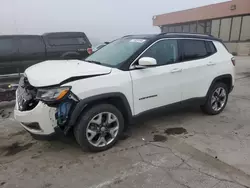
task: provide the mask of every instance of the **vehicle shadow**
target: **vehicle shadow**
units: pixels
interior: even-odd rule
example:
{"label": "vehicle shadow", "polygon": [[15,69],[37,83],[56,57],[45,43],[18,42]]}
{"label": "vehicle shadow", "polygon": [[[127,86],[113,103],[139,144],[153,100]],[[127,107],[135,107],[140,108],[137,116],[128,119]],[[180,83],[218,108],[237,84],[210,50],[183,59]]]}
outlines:
{"label": "vehicle shadow", "polygon": [[140,130],[140,129],[143,125],[143,129],[149,129],[162,123],[163,122],[170,124],[172,123],[177,124],[183,122],[181,121],[185,121],[185,118],[192,116],[204,116],[198,106],[183,106],[185,107],[181,107],[172,109],[167,108],[155,111],[150,112],[142,115],[138,117],[132,125],[128,127],[128,130],[136,131],[138,129],[139,132]]}

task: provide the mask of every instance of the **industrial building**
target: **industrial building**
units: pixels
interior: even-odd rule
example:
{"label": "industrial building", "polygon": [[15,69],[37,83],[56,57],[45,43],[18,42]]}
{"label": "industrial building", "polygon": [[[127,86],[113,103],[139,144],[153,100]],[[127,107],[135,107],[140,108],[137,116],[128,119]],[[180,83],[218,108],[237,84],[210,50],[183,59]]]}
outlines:
{"label": "industrial building", "polygon": [[158,15],[153,17],[153,26],[159,26],[162,32],[186,32],[197,33],[210,34],[223,40],[231,53],[235,55],[250,55],[250,0],[233,0],[225,2],[196,8],[186,10]]}

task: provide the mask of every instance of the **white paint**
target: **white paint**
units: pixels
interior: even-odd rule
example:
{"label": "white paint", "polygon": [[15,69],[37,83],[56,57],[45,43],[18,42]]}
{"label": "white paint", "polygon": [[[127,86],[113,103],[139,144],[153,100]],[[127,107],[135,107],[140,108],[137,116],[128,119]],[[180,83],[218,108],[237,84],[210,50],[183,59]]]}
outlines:
{"label": "white paint", "polygon": [[52,60],[49,61],[41,62],[26,69],[25,74],[26,74],[31,85],[35,86],[36,87],[41,87],[59,84],[61,82],[69,78],[74,77],[83,76],[87,76],[99,74],[106,74],[110,72],[111,72],[111,68],[95,64],[82,61],[78,60],[58,60],[50,61]]}
{"label": "white paint", "polygon": [[[14,118],[19,122],[20,122],[23,127],[30,132],[34,134],[43,135],[48,135],[54,132],[53,124],[55,121],[55,108],[51,108],[41,102],[39,102],[39,104],[33,109],[29,111],[25,111],[21,112],[22,111],[17,110],[17,107],[15,107],[14,112]],[[33,122],[38,122],[41,128],[41,130],[37,130],[31,129],[23,125],[22,123],[30,123]],[[53,117],[52,115],[53,113]]]}
{"label": "white paint", "polygon": [[138,65],[145,66],[150,66],[157,65],[157,63],[156,59],[149,57],[143,57],[141,58],[140,58],[138,63],[140,64]]}
{"label": "white paint", "polygon": [[65,84],[65,86],[72,86],[72,92],[74,93],[81,99],[87,98],[93,96],[107,93],[118,92],[124,94],[124,95],[127,99],[131,109],[133,115],[134,115],[133,104],[133,99],[132,84],[130,75],[129,71],[122,71],[118,69],[113,68],[111,73],[106,75],[94,77],[91,78],[78,80],[70,83]]}
{"label": "white paint", "polygon": [[150,67],[145,69],[141,69],[135,70],[130,71],[131,76],[133,85],[134,103],[134,110],[136,115],[147,110],[163,106],[169,104],[177,102],[181,100],[181,84],[183,80],[181,76],[181,72],[172,73],[171,71],[176,70],[181,68],[180,64],[174,64],[165,66]]}
{"label": "white paint", "polygon": [[181,63],[181,67],[183,70],[180,77],[183,80],[181,84],[182,91],[182,100],[185,100],[196,97],[205,97],[211,84],[214,79],[215,78],[221,75],[228,74],[232,75],[234,79],[235,72],[234,74],[234,72],[235,68],[232,63],[231,61],[232,55],[227,52],[225,48],[222,44],[218,42],[213,42],[216,47],[218,52],[213,55],[206,58],[195,60],[185,62]]}

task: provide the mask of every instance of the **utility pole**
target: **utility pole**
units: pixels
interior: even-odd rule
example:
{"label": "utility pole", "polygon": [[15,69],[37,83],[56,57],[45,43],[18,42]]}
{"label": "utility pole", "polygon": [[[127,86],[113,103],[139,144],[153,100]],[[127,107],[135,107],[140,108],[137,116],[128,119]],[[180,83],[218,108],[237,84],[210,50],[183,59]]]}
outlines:
{"label": "utility pole", "polygon": [[17,20],[16,21],[17,18],[15,9],[16,5],[16,1],[15,0],[11,0],[12,2],[12,12],[14,23],[14,29],[16,33],[17,35],[18,33]]}

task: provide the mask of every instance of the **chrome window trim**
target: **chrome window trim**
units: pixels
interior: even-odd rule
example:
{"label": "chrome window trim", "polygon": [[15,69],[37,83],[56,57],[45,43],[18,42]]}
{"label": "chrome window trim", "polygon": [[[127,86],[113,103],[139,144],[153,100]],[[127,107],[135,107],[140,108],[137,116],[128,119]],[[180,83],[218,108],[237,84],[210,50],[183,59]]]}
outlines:
{"label": "chrome window trim", "polygon": [[214,41],[214,40],[205,39],[193,38],[189,37],[191,38],[163,38],[158,40],[154,42],[145,49],[131,64],[130,63],[129,70],[134,70],[135,68],[135,66],[133,65],[146,51],[155,44],[160,41],[167,40],[184,40],[182,39],[194,40],[209,41],[215,42]]}

